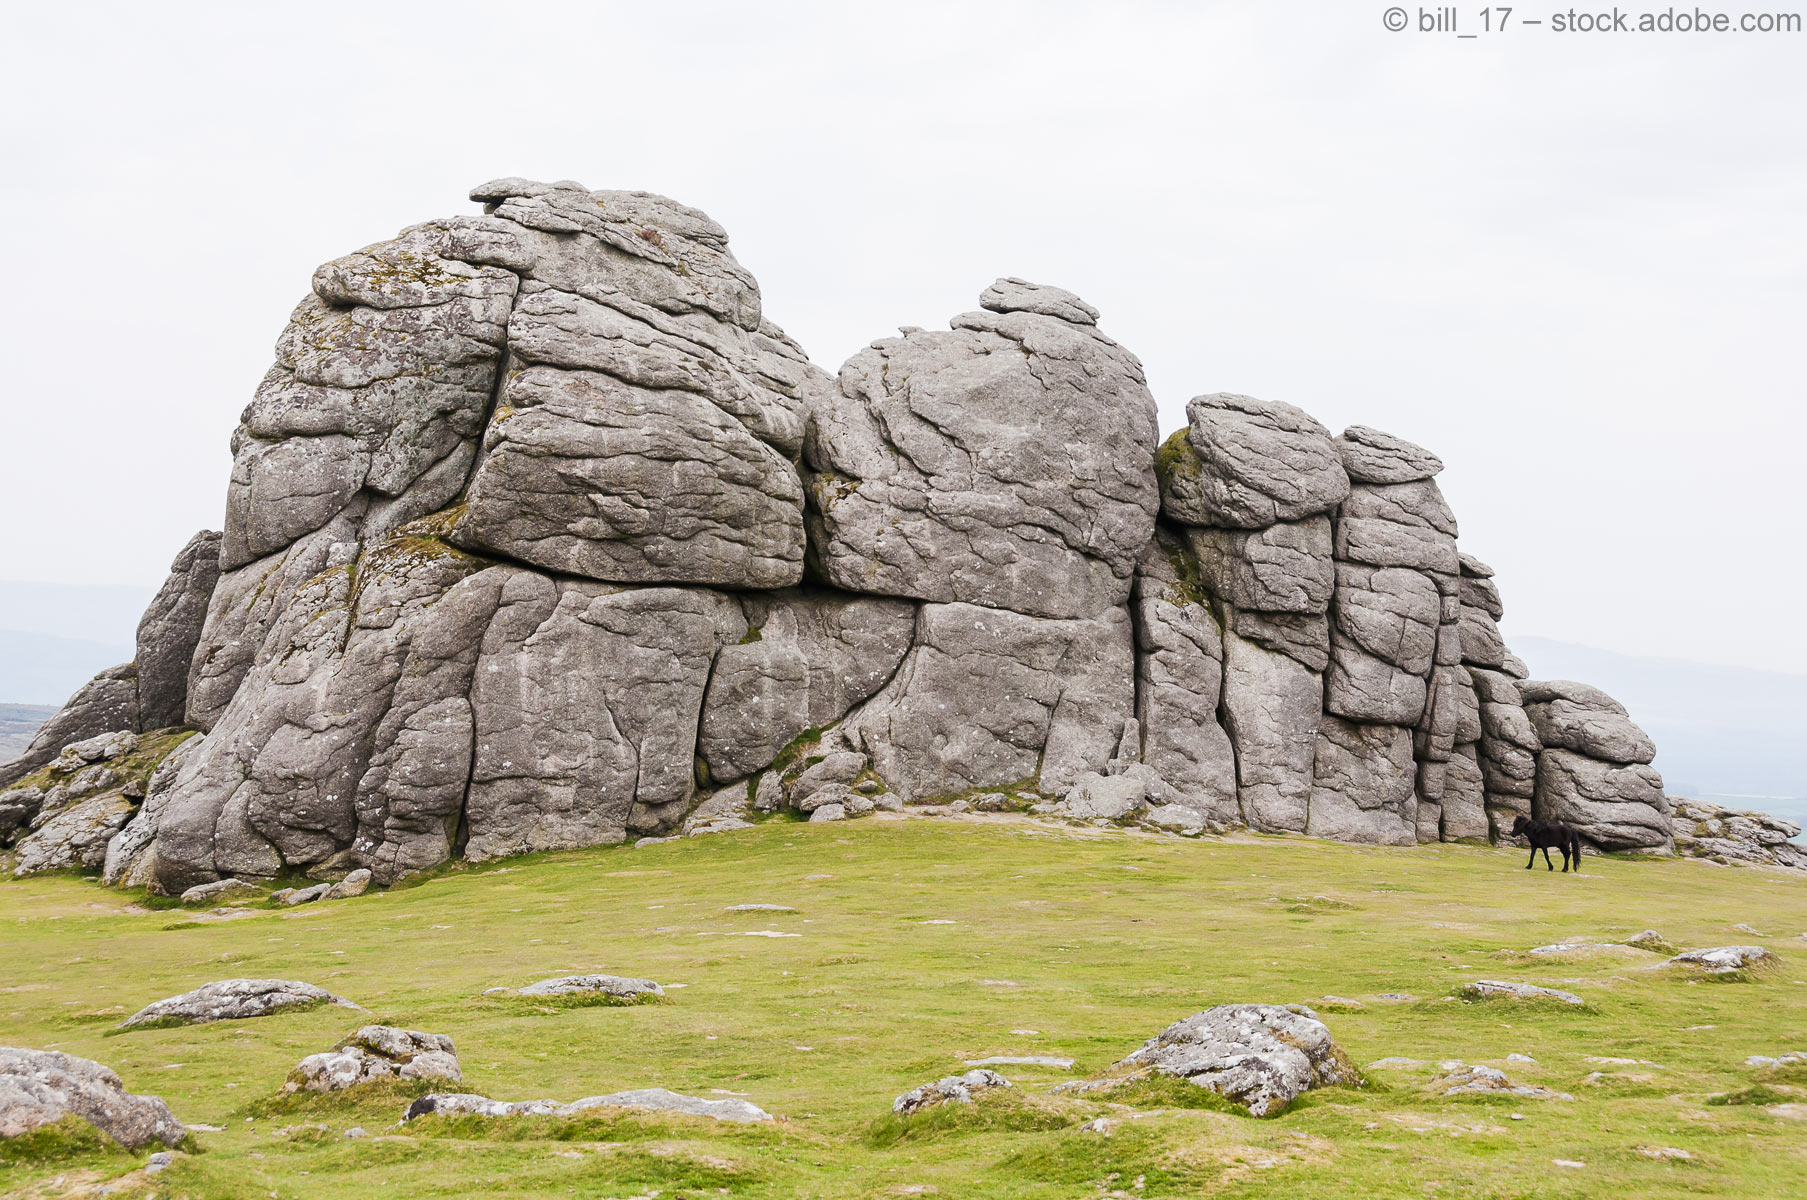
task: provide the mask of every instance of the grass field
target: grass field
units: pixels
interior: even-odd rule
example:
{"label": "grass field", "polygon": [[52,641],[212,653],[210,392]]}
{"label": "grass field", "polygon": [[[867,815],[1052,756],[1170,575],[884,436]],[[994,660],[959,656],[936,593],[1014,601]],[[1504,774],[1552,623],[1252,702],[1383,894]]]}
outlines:
{"label": "grass field", "polygon": [[[1701,863],[1589,858],[1580,876],[1522,871],[1523,852],[1447,845],[1385,850],[1262,836],[1194,841],[1053,826],[1007,816],[812,824],[776,821],[742,832],[656,846],[558,854],[448,871],[411,887],[232,920],[199,919],[65,876],[0,883],[0,1044],[62,1049],[112,1065],[132,1090],[163,1095],[184,1122],[211,1126],[162,1174],[135,1172],[143,1157],[92,1147],[0,1151],[0,1193],[55,1197],[125,1175],[118,1197],[686,1197],[1513,1196],[1807,1196],[1807,1076],[1770,1078],[1743,1061],[1807,1046],[1807,879]],[[1198,1089],[1148,1087],[1128,1105],[1050,1094],[1053,1083],[1103,1069],[1175,1019],[1226,1001],[1310,1002],[1329,993],[1365,1006],[1321,1016],[1358,1064],[1403,1055],[1433,1066],[1370,1071],[1371,1088],[1316,1090],[1270,1121],[1191,1104]],[[291,1066],[371,1019],[453,1036],[470,1090],[501,1099],[571,1099],[635,1086],[744,1096],[780,1118],[761,1127],[666,1116],[427,1120],[394,1130],[407,1094],[277,1100]],[[255,1020],[112,1034],[111,1026],[146,1003],[222,977],[275,976],[316,982],[370,1009],[370,1016],[331,1007]],[[1522,950],[1568,938],[1621,939],[1649,926],[1683,947],[1759,942],[1783,955],[1781,972],[1735,983],[1698,981],[1647,968],[1661,958],[1642,953],[1564,962],[1524,959]],[[1069,1055],[1076,1069],[1002,1067],[1014,1090],[904,1121],[889,1116],[895,1095],[986,1055]],[[479,993],[579,970],[648,976],[671,987],[667,1002],[630,1007],[555,1007]],[[1445,1097],[1428,1080],[1441,1058],[1499,1065],[1518,1081],[1574,1094],[1574,1101]],[[1578,992],[1585,1009],[1447,999],[1469,978],[1521,979]],[[796,912],[724,912],[746,902],[794,906]],[[1097,1116],[1125,1117],[1105,1135],[1079,1128]]]}

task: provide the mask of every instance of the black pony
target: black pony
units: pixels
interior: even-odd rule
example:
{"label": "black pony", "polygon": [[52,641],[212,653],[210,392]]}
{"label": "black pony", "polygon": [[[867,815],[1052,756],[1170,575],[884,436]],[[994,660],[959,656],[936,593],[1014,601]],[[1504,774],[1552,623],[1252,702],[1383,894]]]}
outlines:
{"label": "black pony", "polygon": [[1548,852],[1549,848],[1558,848],[1564,860],[1563,872],[1568,873],[1572,856],[1574,868],[1578,873],[1581,854],[1581,838],[1575,830],[1563,823],[1551,821],[1534,821],[1522,815],[1516,818],[1512,831],[1512,837],[1525,836],[1530,844],[1532,853],[1525,869],[1531,869],[1541,848],[1548,869],[1554,870]]}

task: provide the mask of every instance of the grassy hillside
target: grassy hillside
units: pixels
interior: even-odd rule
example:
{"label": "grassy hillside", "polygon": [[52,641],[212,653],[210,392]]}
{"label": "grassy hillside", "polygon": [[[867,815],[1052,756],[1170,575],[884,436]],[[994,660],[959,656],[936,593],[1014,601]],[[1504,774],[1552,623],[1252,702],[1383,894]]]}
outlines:
{"label": "grassy hillside", "polygon": [[[1763,1079],[1743,1059],[1807,1045],[1807,880],[1704,863],[1589,859],[1580,876],[1523,871],[1521,852],[1456,846],[1376,850],[1295,839],[1176,840],[995,817],[768,824],[740,833],[650,847],[553,855],[449,872],[407,889],[227,921],[152,910],[70,876],[0,883],[0,1043],[63,1049],[111,1064],[134,1090],[163,1094],[184,1121],[215,1126],[174,1166],[114,1194],[209,1197],[781,1197],[1414,1196],[1807,1195],[1807,1080]],[[320,983],[370,1008],[374,1018],[455,1037],[468,1090],[503,1099],[567,1099],[642,1085],[745,1096],[781,1118],[760,1128],[673,1117],[425,1121],[391,1130],[407,1096],[273,1102],[291,1066],[371,1018],[334,1007],[249,1021],[109,1035],[111,1025],[149,1001],[229,976],[280,976]],[[1517,1081],[1574,1093],[1574,1101],[1445,1097],[1427,1084],[1434,1067],[1371,1070],[1371,1089],[1315,1091],[1272,1121],[1184,1104],[1196,1088],[1149,1089],[1133,1107],[1050,1095],[1051,1084],[1104,1068],[1173,1020],[1223,1001],[1311,1002],[1329,992],[1363,1002],[1362,1010],[1321,1014],[1359,1064],[1391,1056],[1499,1064]],[[1622,938],[1651,925],[1684,947],[1760,941],[1784,955],[1783,972],[1748,982],[1696,982],[1645,969],[1660,959],[1643,953],[1566,963],[1523,959],[1519,951],[1568,937]],[[1077,1069],[1001,1068],[1018,1086],[1000,1099],[899,1122],[888,1115],[892,1098],[973,1058],[1003,1054],[1070,1055]],[[662,1005],[573,1008],[480,996],[483,989],[581,970],[643,975],[674,986]],[[88,1150],[69,1159],[0,1163],[0,1193],[48,1196],[132,1170],[134,1157]],[[1584,1011],[1445,999],[1477,976],[1555,984],[1585,997]],[[1098,1115],[1128,1117],[1105,1137],[1079,1127]],[[790,905],[796,912],[724,912],[745,902]]]}

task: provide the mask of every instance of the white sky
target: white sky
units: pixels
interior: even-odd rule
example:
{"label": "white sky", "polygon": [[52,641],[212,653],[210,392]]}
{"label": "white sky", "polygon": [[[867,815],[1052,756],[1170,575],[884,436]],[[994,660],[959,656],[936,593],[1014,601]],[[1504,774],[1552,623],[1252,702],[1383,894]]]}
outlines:
{"label": "white sky", "polygon": [[1103,328],[1142,357],[1169,431],[1192,394],[1229,389],[1301,405],[1333,429],[1364,422],[1422,442],[1442,456],[1465,547],[1499,568],[1513,630],[1627,652],[1807,671],[1801,451],[1807,267],[1807,35],[1562,35],[1530,27],[1469,41],[1384,30],[1381,3],[633,5],[583,4],[15,5],[0,47],[0,206],[12,283],[0,295],[6,371],[0,577],[154,585],[186,537],[221,520],[230,434],[314,265],[426,218],[469,211],[468,187],[504,174],[660,191],[711,213],[763,286],[767,310],[828,369],[901,323],[939,327],[999,274],[1071,287],[1104,311]]}

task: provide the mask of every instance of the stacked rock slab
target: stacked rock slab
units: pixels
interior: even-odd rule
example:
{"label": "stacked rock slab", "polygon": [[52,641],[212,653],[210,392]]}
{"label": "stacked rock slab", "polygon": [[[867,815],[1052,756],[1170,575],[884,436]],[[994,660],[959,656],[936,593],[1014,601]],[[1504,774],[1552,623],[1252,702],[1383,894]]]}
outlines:
{"label": "stacked rock slab", "polygon": [[1527,714],[1543,746],[1538,762],[1533,812],[1537,818],[1570,824],[1588,841],[1606,850],[1639,850],[1669,853],[1674,849],[1671,808],[1659,773],[1649,765],[1656,755],[1653,741],[1630,719],[1625,707],[1597,688],[1570,681],[1528,681],[1519,686]]}
{"label": "stacked rock slab", "polygon": [[1331,663],[1326,679],[1326,718],[1321,733],[1309,833],[1343,839],[1402,844],[1440,840],[1443,799],[1465,697],[1473,704],[1469,681],[1456,660],[1456,523],[1434,479],[1444,466],[1435,455],[1411,443],[1367,427],[1354,426],[1335,441],[1352,485],[1335,518],[1336,586],[1331,633]]}
{"label": "stacked rock slab", "polygon": [[1198,396],[1188,404],[1189,425],[1166,440],[1157,457],[1162,513],[1185,548],[1223,639],[1221,722],[1233,751],[1241,821],[1258,830],[1304,832],[1307,828],[1324,697],[1323,674],[1329,662],[1328,608],[1335,585],[1331,512],[1349,494],[1350,482],[1327,431],[1307,414],[1290,406],[1232,394]]}
{"label": "stacked rock slab", "polygon": [[[735,827],[786,804],[819,820],[971,794],[974,809],[1064,800],[1052,810],[1191,833],[1239,825],[1369,843],[1503,839],[1515,815],[1563,815],[1601,846],[1663,846],[1667,818],[1644,738],[1610,699],[1567,685],[1531,685],[1500,639],[1492,570],[1456,551],[1456,522],[1434,481],[1443,464],[1425,449],[1365,426],[1332,435],[1300,409],[1232,394],[1198,396],[1164,445],[1139,360],[1100,331],[1096,309],[1062,289],[1001,278],[943,332],[907,328],[858,352],[831,378],[763,314],[758,287],[706,215],[656,195],[503,179],[474,190],[482,214],[431,221],[319,268],[235,434],[223,532],[190,541],[140,626],[136,661],[96,676],[0,776],[0,830],[26,869],[101,868],[108,882],[175,894],[228,877],[338,877],[366,867],[380,884],[446,862]],[[60,751],[174,725],[202,736],[152,738],[120,779]]]}
{"label": "stacked rock slab", "polygon": [[980,295],[981,311],[953,317],[947,333],[908,329],[857,354],[840,370],[839,387],[813,413],[807,447],[811,563],[836,588],[920,599],[911,649],[889,683],[850,716],[839,733],[846,744],[867,754],[885,783],[907,800],[1018,785],[1058,793],[1109,762],[1135,706],[1134,637],[1127,607],[1135,569],[1152,531],[1159,501],[1152,469],[1158,418],[1138,360],[1097,330],[1097,312],[1071,293],[1004,278]]}

